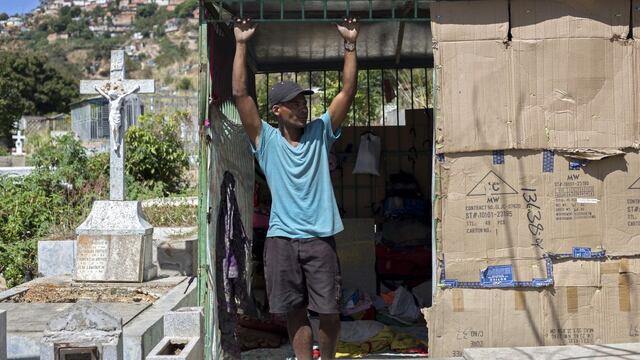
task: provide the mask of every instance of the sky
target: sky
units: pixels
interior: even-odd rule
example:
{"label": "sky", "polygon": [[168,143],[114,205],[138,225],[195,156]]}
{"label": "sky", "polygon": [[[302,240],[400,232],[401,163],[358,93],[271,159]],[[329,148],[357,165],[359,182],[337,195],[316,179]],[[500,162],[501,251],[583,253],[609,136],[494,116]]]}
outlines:
{"label": "sky", "polygon": [[0,13],[4,12],[10,15],[17,13],[23,13],[28,12],[32,10],[38,6],[40,0],[0,0]]}

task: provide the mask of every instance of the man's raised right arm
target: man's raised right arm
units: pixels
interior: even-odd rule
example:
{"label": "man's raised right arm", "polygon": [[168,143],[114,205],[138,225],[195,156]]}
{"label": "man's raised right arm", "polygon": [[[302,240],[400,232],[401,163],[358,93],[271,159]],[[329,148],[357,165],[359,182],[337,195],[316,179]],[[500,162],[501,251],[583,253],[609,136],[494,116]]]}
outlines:
{"label": "man's raised right arm", "polygon": [[251,142],[256,146],[261,130],[261,119],[254,99],[248,94],[247,85],[247,66],[246,61],[247,43],[255,31],[255,25],[253,25],[246,19],[239,19],[235,21],[234,31],[236,42],[236,47],[233,65],[232,80],[232,88],[234,100],[242,123]]}

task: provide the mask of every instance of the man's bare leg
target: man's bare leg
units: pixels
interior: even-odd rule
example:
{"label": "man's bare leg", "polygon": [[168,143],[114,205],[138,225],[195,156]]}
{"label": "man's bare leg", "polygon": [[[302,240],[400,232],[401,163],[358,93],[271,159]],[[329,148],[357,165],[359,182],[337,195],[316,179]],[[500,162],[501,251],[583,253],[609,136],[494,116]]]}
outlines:
{"label": "man's bare leg", "polygon": [[303,309],[293,310],[287,314],[287,324],[290,341],[291,341],[297,360],[312,360],[312,348],[313,342],[312,331],[308,317],[306,308],[301,308]]}
{"label": "man's bare leg", "polygon": [[319,339],[320,351],[322,360],[331,360],[335,359],[336,348],[338,336],[340,329],[340,319],[339,314],[319,314],[320,322],[320,328]]}

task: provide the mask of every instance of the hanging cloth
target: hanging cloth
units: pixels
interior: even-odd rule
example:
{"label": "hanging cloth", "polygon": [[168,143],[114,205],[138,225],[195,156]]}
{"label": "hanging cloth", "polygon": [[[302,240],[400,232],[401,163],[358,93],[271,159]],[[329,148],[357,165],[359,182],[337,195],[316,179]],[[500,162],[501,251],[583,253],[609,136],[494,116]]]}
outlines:
{"label": "hanging cloth", "polygon": [[250,290],[249,265],[245,261],[250,253],[251,241],[247,236],[242,221],[236,198],[235,179],[231,173],[225,171],[221,187],[221,196],[216,243],[216,270],[218,309],[218,321],[221,333],[221,345],[223,352],[233,359],[240,359],[240,345],[237,321],[239,312],[246,314],[251,314],[255,312],[255,308],[251,299]]}
{"label": "hanging cloth", "polygon": [[379,169],[381,150],[381,138],[370,132],[368,132],[361,135],[359,148],[353,174],[368,174],[380,176]]}

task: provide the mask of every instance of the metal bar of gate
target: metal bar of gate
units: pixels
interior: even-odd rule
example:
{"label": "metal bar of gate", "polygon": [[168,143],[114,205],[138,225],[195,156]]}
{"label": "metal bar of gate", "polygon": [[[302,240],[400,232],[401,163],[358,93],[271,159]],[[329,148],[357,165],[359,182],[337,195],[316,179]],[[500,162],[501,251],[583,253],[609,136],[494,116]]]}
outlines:
{"label": "metal bar of gate", "polygon": [[[229,22],[234,17],[232,4],[239,4],[235,16],[239,15],[241,17],[250,16],[254,22],[311,22],[336,23],[343,20],[344,15],[335,16],[340,11],[333,11],[330,15],[330,10],[327,4],[330,0],[322,0],[322,11],[319,13],[322,17],[317,17],[309,16],[309,12],[305,5],[306,0],[300,0],[299,16],[293,17],[285,17],[285,14],[290,14],[294,11],[287,10],[285,0],[279,0],[278,17],[267,17],[264,7],[266,0],[258,0],[258,9],[256,14],[250,14],[245,5],[245,1],[251,4],[255,4],[257,0],[205,0],[205,2],[212,4],[218,13],[218,17],[207,19],[208,22]],[[412,1],[413,11],[400,11],[404,15],[398,16],[396,9],[397,0],[394,0],[390,12],[386,14],[378,10],[375,14],[373,8],[373,1],[369,0],[367,6],[366,10],[359,12],[361,22],[415,21],[431,21],[427,8],[420,9],[419,3],[426,4],[437,1],[435,0]],[[344,14],[348,16],[356,12],[352,9],[350,0],[345,0]],[[340,2],[334,1],[334,4]]]}

